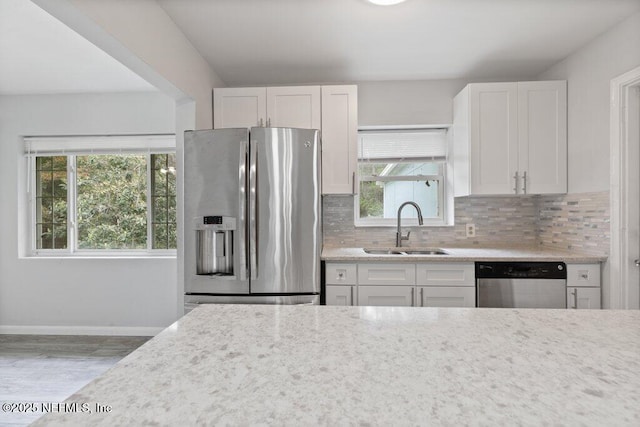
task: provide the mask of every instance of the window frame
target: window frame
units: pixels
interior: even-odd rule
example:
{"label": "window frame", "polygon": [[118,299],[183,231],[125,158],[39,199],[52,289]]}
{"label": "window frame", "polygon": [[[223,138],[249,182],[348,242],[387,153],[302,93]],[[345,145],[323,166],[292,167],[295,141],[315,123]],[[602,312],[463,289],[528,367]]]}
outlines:
{"label": "window frame", "polygon": [[[41,153],[27,151],[25,155],[27,160],[27,191],[29,214],[28,236],[29,242],[29,254],[33,257],[79,257],[95,258],[106,257],[110,258],[119,257],[129,258],[142,257],[167,257],[176,258],[178,249],[153,249],[153,194],[152,177],[153,171],[152,156],[158,154],[177,154],[175,148],[150,148],[124,149],[110,148],[112,149],[89,150],[85,152],[69,152],[52,150]],[[78,242],[77,201],[77,181],[76,158],[87,155],[144,155],[146,159],[146,176],[147,184],[145,189],[147,230],[146,248],[142,249],[79,249]],[[36,161],[37,157],[52,157],[55,156],[63,156],[67,158],[67,249],[37,249],[37,178]],[[179,223],[176,218],[176,230]],[[164,137],[175,135],[158,135]]]}
{"label": "window frame", "polygon": [[[420,161],[438,163],[439,175],[413,175],[391,176],[360,176],[359,167],[362,162],[358,156],[356,163],[355,185],[358,190],[354,197],[354,226],[359,227],[397,227],[397,217],[391,218],[372,218],[368,219],[360,217],[360,182],[365,181],[378,181],[387,182],[396,181],[409,182],[414,181],[437,180],[439,184],[438,189],[438,217],[424,218],[422,227],[439,227],[453,225],[448,207],[453,205],[447,201],[454,196],[447,173],[450,168],[450,160],[448,152],[444,159],[422,160],[418,159],[414,162],[407,159],[403,162],[416,163]],[[387,128],[374,126],[375,127],[361,127],[358,132],[371,130],[391,132],[418,131],[422,130],[426,131],[441,130],[445,133],[444,138],[448,149],[449,145],[449,129],[445,126],[429,127],[415,126]],[[420,226],[417,218],[402,218],[402,226]],[[395,162],[389,161],[390,164]]]}

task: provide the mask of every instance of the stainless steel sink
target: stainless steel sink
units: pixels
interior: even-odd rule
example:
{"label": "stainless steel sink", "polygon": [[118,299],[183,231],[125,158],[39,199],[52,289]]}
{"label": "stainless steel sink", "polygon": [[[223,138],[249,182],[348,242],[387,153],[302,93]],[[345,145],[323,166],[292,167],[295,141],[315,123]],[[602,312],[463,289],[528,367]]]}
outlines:
{"label": "stainless steel sink", "polygon": [[447,255],[447,252],[439,248],[434,248],[412,249],[408,248],[388,249],[364,248],[366,249],[363,249],[365,253],[375,255]]}
{"label": "stainless steel sink", "polygon": [[382,249],[364,249],[364,252],[368,254],[383,255],[404,255],[404,253],[399,251]]}
{"label": "stainless steel sink", "polygon": [[446,255],[449,254],[445,251],[441,249],[437,249],[417,250],[412,250],[408,249],[403,251],[407,254],[426,255]]}

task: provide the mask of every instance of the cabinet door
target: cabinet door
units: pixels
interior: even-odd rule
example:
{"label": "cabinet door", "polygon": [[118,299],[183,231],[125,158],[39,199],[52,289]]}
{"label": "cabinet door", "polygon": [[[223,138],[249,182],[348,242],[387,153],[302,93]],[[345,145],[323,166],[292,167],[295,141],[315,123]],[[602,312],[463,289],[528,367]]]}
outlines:
{"label": "cabinet door", "polygon": [[567,308],[576,309],[601,309],[601,287],[593,288],[583,288],[567,287]]}
{"label": "cabinet door", "polygon": [[475,287],[419,287],[419,305],[425,307],[476,307],[475,294]]}
{"label": "cabinet door", "polygon": [[288,127],[310,129],[321,129],[321,107],[320,86],[302,86],[300,87],[269,87],[266,92],[267,108],[267,126],[274,127]]}
{"label": "cabinet door", "polygon": [[257,87],[255,88],[218,88],[214,89],[214,128],[245,128],[257,126],[264,126],[266,121],[266,89]]}
{"label": "cabinet door", "polygon": [[470,148],[471,168],[471,194],[478,195],[514,194],[516,186],[515,181],[515,175],[518,169],[517,98],[517,83],[483,83],[469,85],[470,91],[470,121],[469,136],[471,140]]}
{"label": "cabinet door", "polygon": [[358,306],[414,306],[414,299],[415,287],[405,286],[364,286],[360,285],[358,288]]}
{"label": "cabinet door", "polygon": [[326,305],[341,306],[349,306],[354,305],[353,296],[354,290],[354,286],[346,286],[326,285]]}
{"label": "cabinet door", "polygon": [[322,194],[353,194],[357,192],[355,178],[357,162],[357,86],[351,85],[342,85],[338,86],[322,86]]}
{"label": "cabinet door", "polygon": [[519,171],[523,176],[526,171],[526,178],[521,179],[519,192],[532,194],[567,193],[567,96],[566,81],[518,82],[518,109]]}

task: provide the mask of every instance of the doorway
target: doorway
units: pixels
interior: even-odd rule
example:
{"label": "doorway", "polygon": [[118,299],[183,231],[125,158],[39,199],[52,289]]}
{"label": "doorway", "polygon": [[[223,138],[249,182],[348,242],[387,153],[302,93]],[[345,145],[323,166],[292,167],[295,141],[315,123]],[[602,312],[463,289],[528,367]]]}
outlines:
{"label": "doorway", "polygon": [[610,296],[610,309],[640,309],[640,67],[615,78],[611,82],[611,252],[609,262]]}

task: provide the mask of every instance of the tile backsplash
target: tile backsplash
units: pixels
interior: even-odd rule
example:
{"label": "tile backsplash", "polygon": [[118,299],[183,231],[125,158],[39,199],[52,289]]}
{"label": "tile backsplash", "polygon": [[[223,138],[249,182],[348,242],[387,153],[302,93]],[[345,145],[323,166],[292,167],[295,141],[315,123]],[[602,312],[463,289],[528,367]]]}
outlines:
{"label": "tile backsplash", "polygon": [[[578,249],[597,254],[609,253],[609,192],[599,192],[567,195],[549,196],[464,197],[455,199],[455,226],[441,227],[403,227],[404,230],[412,230],[409,245],[414,246],[533,246],[540,245],[565,249]],[[395,246],[395,227],[354,227],[354,203],[352,195],[329,195],[323,197],[323,241],[326,246],[341,247]],[[465,226],[468,222],[476,225],[476,237],[466,238]]]}
{"label": "tile backsplash", "polygon": [[561,249],[574,249],[583,252],[596,255],[604,254],[608,255],[610,248],[610,204],[609,191],[601,192],[572,194],[556,196],[546,196],[540,198],[539,209],[538,228],[537,233],[541,245]]}

